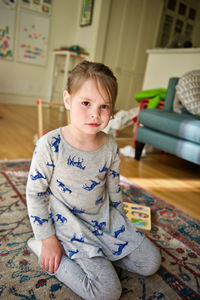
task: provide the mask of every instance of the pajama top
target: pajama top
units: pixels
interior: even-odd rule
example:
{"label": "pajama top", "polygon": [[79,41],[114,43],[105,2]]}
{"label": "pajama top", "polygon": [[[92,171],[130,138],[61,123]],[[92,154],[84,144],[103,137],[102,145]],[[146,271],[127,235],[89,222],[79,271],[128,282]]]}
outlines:
{"label": "pajama top", "polygon": [[99,256],[107,257],[111,261],[119,260],[130,253],[140,245],[144,238],[144,236],[126,217],[123,209],[122,198],[119,182],[119,166],[120,162],[118,154],[118,147],[113,137],[108,135],[105,144],[96,151],[84,152],[73,147],[64,140],[60,127],[44,135],[38,142],[32,160],[27,183],[27,202],[28,212],[35,238],[41,240],[50,237],[54,233],[62,244],[68,257],[72,259],[81,258],[87,258]]}

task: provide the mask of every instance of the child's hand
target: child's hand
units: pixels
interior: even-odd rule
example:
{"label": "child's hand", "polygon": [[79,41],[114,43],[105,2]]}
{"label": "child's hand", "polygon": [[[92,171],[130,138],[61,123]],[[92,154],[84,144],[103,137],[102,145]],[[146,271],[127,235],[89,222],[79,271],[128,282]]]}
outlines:
{"label": "child's hand", "polygon": [[65,253],[64,249],[62,245],[58,240],[55,234],[52,236],[46,239],[42,240],[41,262],[41,265],[43,269],[50,272],[51,274],[56,272],[59,266],[62,255],[63,254]]}

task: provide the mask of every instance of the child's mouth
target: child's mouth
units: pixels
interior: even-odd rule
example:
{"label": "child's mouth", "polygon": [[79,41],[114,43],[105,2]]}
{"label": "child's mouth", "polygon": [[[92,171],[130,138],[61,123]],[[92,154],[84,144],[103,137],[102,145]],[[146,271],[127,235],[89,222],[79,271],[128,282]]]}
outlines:
{"label": "child's mouth", "polygon": [[88,125],[92,127],[97,127],[101,125],[97,123],[89,123],[86,125]]}

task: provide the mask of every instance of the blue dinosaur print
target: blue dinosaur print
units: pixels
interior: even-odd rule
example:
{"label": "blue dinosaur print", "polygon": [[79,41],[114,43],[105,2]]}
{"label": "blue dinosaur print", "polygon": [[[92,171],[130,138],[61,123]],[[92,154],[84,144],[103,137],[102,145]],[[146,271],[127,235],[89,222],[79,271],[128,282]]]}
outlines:
{"label": "blue dinosaur print", "polygon": [[38,216],[32,216],[31,214],[31,218],[35,218],[34,219],[33,223],[36,223],[37,221],[38,225],[41,225],[42,227],[43,223],[47,222],[48,224],[48,219],[43,219]]}
{"label": "blue dinosaur print", "polygon": [[96,186],[100,184],[100,182],[97,182],[93,180],[89,180],[91,181],[91,185],[90,186],[86,184],[83,186],[83,189],[88,190],[86,191],[90,191],[93,190]]}
{"label": "blue dinosaur print", "polygon": [[48,188],[47,193],[48,191],[48,195],[53,195],[53,194],[50,188]]}
{"label": "blue dinosaur print", "polygon": [[65,184],[58,180],[55,180],[59,183],[58,187],[59,186],[63,192],[67,192],[65,191],[69,192],[70,195],[72,192]]}
{"label": "blue dinosaur print", "polygon": [[75,232],[72,238],[71,237],[71,242],[75,241],[79,242],[84,243],[84,237],[83,235],[80,239],[76,237],[76,233]]}
{"label": "blue dinosaur print", "polygon": [[114,170],[110,169],[109,177],[110,176],[112,176],[112,178],[119,177],[119,173]]}
{"label": "blue dinosaur print", "polygon": [[103,232],[99,232],[99,230],[102,230],[105,225],[106,227],[106,222],[103,222],[99,223],[95,220],[90,221],[93,223],[94,223],[94,230],[91,232],[93,233],[97,236],[103,236]]}
{"label": "blue dinosaur print", "polygon": [[80,214],[85,213],[85,210],[81,209],[81,210],[78,209],[74,206],[71,210],[72,212],[76,214]]}
{"label": "blue dinosaur print", "polygon": [[90,221],[93,223],[94,223],[94,227],[96,227],[101,230],[105,225],[106,227],[106,222],[97,223],[99,222],[95,220]]}
{"label": "blue dinosaur print", "polygon": [[121,232],[122,233],[125,232],[125,227],[123,224],[122,227],[118,230],[114,232],[115,239],[116,238],[117,238]]}
{"label": "blue dinosaur print", "polygon": [[52,163],[47,162],[46,165],[53,168],[54,170],[55,166],[53,163]]}
{"label": "blue dinosaur print", "polygon": [[107,257],[105,253],[104,253],[102,248],[99,248],[97,252],[99,255],[100,251],[102,253],[104,257]]}
{"label": "blue dinosaur print", "polygon": [[56,222],[57,220],[57,222],[60,221],[60,223],[64,223],[67,222],[67,218],[66,218],[60,214],[56,214],[57,218]]}
{"label": "blue dinosaur print", "polygon": [[37,195],[39,197],[41,197],[46,196],[46,192],[38,192]]}
{"label": "blue dinosaur print", "polygon": [[59,137],[52,137],[53,140],[56,140],[54,141],[52,141],[50,145],[50,146],[55,148],[54,151],[55,152],[59,152],[59,145],[61,140],[60,135],[59,133],[58,136]]}
{"label": "blue dinosaur print", "polygon": [[51,219],[53,225],[55,222],[55,218],[54,220],[53,213],[51,211],[49,214],[49,218]]}
{"label": "blue dinosaur print", "polygon": [[119,185],[117,192],[115,193],[120,193],[121,191],[121,189]]}
{"label": "blue dinosaur print", "polygon": [[91,232],[96,236],[103,236],[103,232],[99,232],[98,229],[95,229]]}
{"label": "blue dinosaur print", "polygon": [[123,251],[124,247],[128,245],[128,241],[123,244],[115,244],[118,246],[118,250],[116,251],[112,251],[113,253],[113,255],[121,255],[122,251]]}
{"label": "blue dinosaur print", "polygon": [[102,169],[99,169],[99,173],[108,172],[109,169],[105,166],[107,165],[105,164]]}
{"label": "blue dinosaur print", "polygon": [[35,169],[36,175],[31,175],[33,174],[30,175],[31,179],[35,181],[35,180],[40,179],[47,179],[47,177],[46,177],[40,173],[37,169]]}
{"label": "blue dinosaur print", "polygon": [[142,236],[144,235],[141,231],[137,230],[136,229],[136,233],[137,233]]}
{"label": "blue dinosaur print", "polygon": [[49,217],[51,220],[53,225],[55,222],[55,220],[52,212],[49,213]]}
{"label": "blue dinosaur print", "polygon": [[68,250],[68,256],[71,260],[72,258],[72,256],[79,252],[78,248],[76,251],[70,250]]}
{"label": "blue dinosaur print", "polygon": [[82,170],[86,170],[84,169],[87,167],[82,165],[84,161],[84,159],[81,160],[79,156],[78,159],[78,161],[75,161],[76,156],[75,156],[71,158],[71,154],[68,158],[67,163],[69,166],[73,166],[77,167]]}
{"label": "blue dinosaur print", "polygon": [[112,201],[113,206],[116,208],[122,203],[120,202],[116,202]]}
{"label": "blue dinosaur print", "polygon": [[98,204],[103,203],[104,199],[103,201],[103,197],[99,198],[101,199],[96,200],[95,205],[100,205]]}

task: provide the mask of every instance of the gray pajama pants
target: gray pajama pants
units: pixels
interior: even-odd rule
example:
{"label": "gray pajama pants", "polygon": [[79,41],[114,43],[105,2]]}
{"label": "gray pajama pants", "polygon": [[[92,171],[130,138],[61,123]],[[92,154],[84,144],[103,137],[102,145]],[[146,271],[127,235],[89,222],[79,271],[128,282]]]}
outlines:
{"label": "gray pajama pants", "polygon": [[147,239],[146,237],[137,249],[136,249],[130,254],[122,259],[112,263],[108,259],[101,257],[86,258],[71,260],[65,255],[63,255],[58,269],[54,275],[57,279],[66,285],[78,295],[84,299],[89,300],[116,300],[120,298],[122,288],[120,281],[114,268],[113,264],[127,270],[141,275],[148,276],[154,274],[158,269],[160,265],[160,254],[157,248]]}

